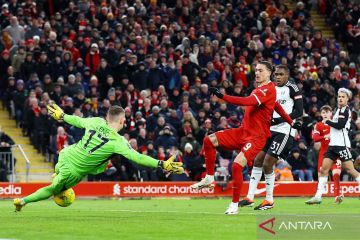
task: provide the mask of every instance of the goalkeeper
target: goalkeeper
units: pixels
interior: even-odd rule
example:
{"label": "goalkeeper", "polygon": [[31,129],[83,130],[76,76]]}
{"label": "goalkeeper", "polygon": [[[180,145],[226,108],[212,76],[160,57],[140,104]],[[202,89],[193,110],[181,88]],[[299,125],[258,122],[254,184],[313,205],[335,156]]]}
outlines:
{"label": "goalkeeper", "polygon": [[107,113],[106,120],[98,117],[92,118],[82,118],[75,116],[64,114],[63,110],[55,104],[49,104],[47,108],[50,116],[56,120],[62,120],[69,124],[79,128],[85,128],[85,134],[79,142],[63,149],[59,155],[59,160],[55,167],[55,175],[51,185],[42,188],[24,198],[13,199],[16,211],[20,211],[22,207],[29,203],[44,200],[76,185],[88,174],[97,174],[104,171],[109,160],[114,154],[119,154],[136,163],[143,166],[155,168],[159,167],[171,173],[180,174],[184,172],[181,162],[173,162],[174,156],[165,161],[160,161],[139,153],[132,148],[124,137],[117,133],[124,127],[125,115],[124,109],[119,106],[111,106]]}

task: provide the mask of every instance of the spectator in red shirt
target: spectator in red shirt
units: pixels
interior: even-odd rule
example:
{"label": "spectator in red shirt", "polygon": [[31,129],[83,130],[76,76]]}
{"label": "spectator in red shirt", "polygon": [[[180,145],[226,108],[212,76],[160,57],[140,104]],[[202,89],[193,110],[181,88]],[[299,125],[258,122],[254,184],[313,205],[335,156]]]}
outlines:
{"label": "spectator in red shirt", "polygon": [[80,52],[74,45],[73,41],[71,40],[67,40],[65,50],[70,51],[72,55],[72,60],[74,64],[75,64],[78,58],[81,58]]}
{"label": "spectator in red shirt", "polygon": [[96,43],[93,43],[91,46],[90,52],[86,55],[86,61],[85,61],[87,66],[89,67],[92,74],[95,74],[99,66],[100,62],[100,56],[98,46]]}

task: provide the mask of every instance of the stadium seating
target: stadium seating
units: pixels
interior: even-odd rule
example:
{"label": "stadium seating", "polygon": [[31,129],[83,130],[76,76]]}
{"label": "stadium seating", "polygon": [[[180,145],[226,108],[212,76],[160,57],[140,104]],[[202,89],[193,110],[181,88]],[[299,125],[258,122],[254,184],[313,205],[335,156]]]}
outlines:
{"label": "stadium seating", "polygon": [[[159,159],[164,159],[176,148],[185,154],[178,160],[187,162],[187,173],[181,180],[198,180],[204,172],[202,156],[197,158],[195,163],[190,156],[199,154],[204,136],[215,131],[238,126],[243,116],[243,110],[239,107],[218,103],[208,93],[208,86],[220,86],[226,93],[238,96],[247,96],[253,88],[253,65],[260,60],[270,60],[275,64],[287,64],[291,71],[291,79],[304,91],[305,111],[303,119],[306,128],[296,137],[294,145],[306,159],[312,159],[308,152],[314,150],[311,138],[312,127],[319,119],[319,108],[326,103],[335,106],[333,94],[339,87],[348,87],[355,96],[351,104],[353,112],[352,132],[355,137],[360,128],[360,101],[358,90],[360,85],[359,60],[354,47],[359,38],[347,34],[339,36],[330,31],[329,23],[337,23],[335,2],[324,8],[322,0],[319,6],[312,6],[310,1],[297,2],[285,1],[259,1],[257,5],[250,1],[220,1],[192,0],[184,1],[145,1],[120,1],[100,1],[96,4],[81,0],[77,5],[72,2],[65,6],[39,4],[35,1],[17,2],[3,1],[0,17],[1,34],[0,47],[0,95],[6,109],[32,145],[51,162],[56,164],[57,154],[63,147],[79,140],[82,135],[81,130],[62,124],[56,123],[47,117],[45,105],[51,100],[61,105],[66,113],[86,117],[103,116],[110,104],[119,104],[126,109],[126,127],[121,133],[130,140],[132,147]],[[109,163],[109,169],[116,168],[116,174],[89,176],[89,180],[171,180],[161,173],[137,167],[122,160]],[[355,11],[358,6],[349,4],[344,8],[354,16],[349,24],[355,29],[351,33],[356,34],[359,14]],[[39,163],[45,158],[38,155],[31,155],[43,173],[49,172],[49,163]],[[232,152],[220,151],[217,162],[219,167],[222,160],[233,160]],[[353,150],[355,158],[360,154],[360,140],[354,137]],[[346,51],[338,41],[351,38],[353,45],[345,44],[350,51]],[[308,168],[315,173],[316,161],[308,163]],[[337,31],[345,33],[343,21]],[[187,144],[191,144],[191,152],[185,153]],[[16,138],[17,142],[27,144],[27,140]],[[9,130],[18,134],[20,130]],[[31,147],[25,147],[32,153]]]}

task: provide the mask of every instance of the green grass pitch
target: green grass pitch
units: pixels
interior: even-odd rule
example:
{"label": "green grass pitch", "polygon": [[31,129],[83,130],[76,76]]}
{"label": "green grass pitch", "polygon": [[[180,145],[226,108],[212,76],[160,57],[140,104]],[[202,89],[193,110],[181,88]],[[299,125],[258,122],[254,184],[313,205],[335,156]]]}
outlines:
{"label": "green grass pitch", "polygon": [[[304,204],[305,198],[276,198],[276,205],[274,209],[266,211],[255,211],[251,208],[241,208],[239,215],[228,216],[223,214],[231,199],[162,199],[140,200],[85,200],[77,199],[73,205],[67,208],[59,207],[51,200],[30,204],[19,213],[15,213],[11,200],[0,200],[0,239],[139,239],[232,239],[256,239],[256,214],[304,214],[360,214],[360,200],[356,198],[346,198],[340,206],[333,203],[334,198],[324,198],[323,203],[319,205],[308,206]],[[256,199],[256,204],[260,203],[261,199]]]}

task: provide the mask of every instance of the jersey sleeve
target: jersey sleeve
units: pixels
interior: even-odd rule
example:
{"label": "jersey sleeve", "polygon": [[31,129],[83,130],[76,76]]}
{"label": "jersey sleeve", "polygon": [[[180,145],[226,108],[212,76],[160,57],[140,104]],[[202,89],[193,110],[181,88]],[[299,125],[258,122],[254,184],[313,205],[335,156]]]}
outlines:
{"label": "jersey sleeve", "polygon": [[325,137],[321,135],[321,130],[319,124],[315,124],[314,128],[312,132],[312,140],[313,138],[314,142],[318,142],[322,140]]}
{"label": "jersey sleeve", "polygon": [[272,99],[273,98],[273,94],[276,94],[275,89],[275,88],[268,87],[265,87],[261,88],[256,88],[251,94],[252,97],[253,95],[256,99],[258,103],[258,105],[260,105]]}
{"label": "jersey sleeve", "polygon": [[349,117],[350,119],[350,114],[351,114],[348,107],[344,107],[340,109],[338,118],[338,122],[334,122],[330,120],[327,120],[326,123],[327,124],[334,128],[339,129],[339,130],[345,127],[347,121]]}
{"label": "jersey sleeve", "polygon": [[88,123],[89,119],[87,119],[72,115],[67,115],[67,113],[64,117],[64,121],[69,124],[76,127],[81,128],[86,128],[87,124],[87,121]]}
{"label": "jersey sleeve", "polygon": [[240,106],[254,106],[258,105],[258,102],[256,98],[252,95],[251,95],[247,97],[238,97],[232,96],[225,94],[223,98],[223,100],[229,103]]}
{"label": "jersey sleeve", "polygon": [[293,100],[294,101],[294,105],[291,114],[290,112],[290,117],[293,119],[295,119],[302,116],[303,112],[303,101],[302,92],[298,87],[296,84],[291,83],[288,85],[290,92],[290,96]]}
{"label": "jersey sleeve", "polygon": [[294,100],[301,99],[302,99],[302,92],[298,87],[297,85],[293,83],[289,83],[288,86],[290,90],[290,97],[294,99]]}
{"label": "jersey sleeve", "polygon": [[103,119],[98,117],[90,118],[82,118],[77,116],[71,115],[67,115],[67,113],[64,117],[64,121],[69,124],[78,128],[86,128],[90,125],[93,124],[100,124],[101,121],[103,121]]}
{"label": "jersey sleeve", "polygon": [[132,148],[128,142],[124,137],[120,137],[116,142],[114,148],[114,152],[123,156],[131,161],[143,166],[154,168],[158,167],[159,165],[159,160],[157,160],[153,158],[143,154],[141,154],[136,151]]}

